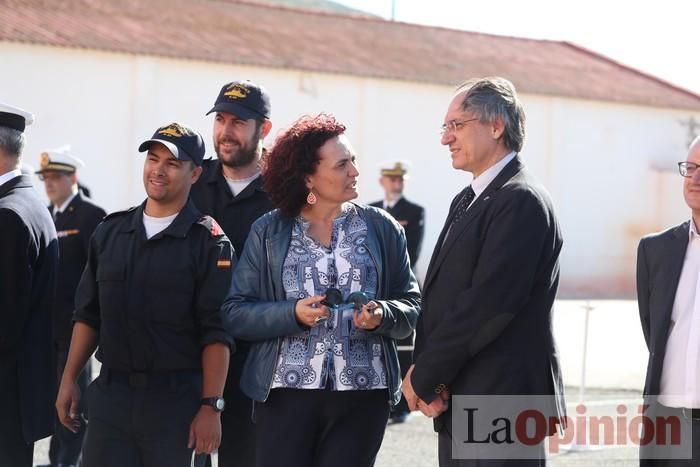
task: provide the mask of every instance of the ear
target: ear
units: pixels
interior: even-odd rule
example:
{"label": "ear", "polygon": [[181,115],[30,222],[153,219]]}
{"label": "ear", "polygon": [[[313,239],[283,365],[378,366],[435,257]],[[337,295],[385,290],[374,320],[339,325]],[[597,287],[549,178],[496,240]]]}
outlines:
{"label": "ear", "polygon": [[496,140],[500,139],[503,134],[505,130],[505,125],[502,119],[496,118],[491,124],[491,131],[492,139]]}
{"label": "ear", "polygon": [[267,120],[264,120],[261,127],[260,132],[261,139],[264,139],[269,133],[271,131],[272,125],[271,121],[269,119],[265,119]]}
{"label": "ear", "polygon": [[192,170],[191,177],[191,182],[192,184],[196,183],[200,176],[201,176],[203,169],[201,166],[194,166],[194,169]]}
{"label": "ear", "polygon": [[78,181],[76,173],[72,173],[70,176],[71,182],[72,185],[76,185]]}

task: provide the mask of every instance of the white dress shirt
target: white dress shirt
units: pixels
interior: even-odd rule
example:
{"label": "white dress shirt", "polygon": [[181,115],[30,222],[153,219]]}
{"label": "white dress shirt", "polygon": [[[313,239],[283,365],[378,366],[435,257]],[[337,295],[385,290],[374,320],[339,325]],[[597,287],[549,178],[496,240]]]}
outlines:
{"label": "white dress shirt", "polygon": [[472,181],[471,186],[475,194],[475,200],[479,197],[488,186],[498,175],[509,162],[516,156],[516,152],[511,152],[498,162],[486,170]]}
{"label": "white dress shirt", "polygon": [[53,205],[52,215],[54,219],[55,220],[57,212],[58,213],[63,213],[78,193],[78,191],[77,186],[73,191],[72,195],[68,197],[64,203],[60,206]]}
{"label": "white dress shirt", "polygon": [[388,210],[388,209],[392,209],[402,198],[402,196],[400,196],[392,200],[389,200],[385,198],[383,202],[383,209]]}
{"label": "white dress shirt", "polygon": [[0,175],[0,186],[11,180],[16,177],[21,175],[22,173],[20,169],[16,169]]}
{"label": "white dress shirt", "polygon": [[700,253],[700,236],[692,218],[690,224],[688,245],[673,305],[665,356],[661,376],[659,402],[664,405],[672,407],[700,408]]}

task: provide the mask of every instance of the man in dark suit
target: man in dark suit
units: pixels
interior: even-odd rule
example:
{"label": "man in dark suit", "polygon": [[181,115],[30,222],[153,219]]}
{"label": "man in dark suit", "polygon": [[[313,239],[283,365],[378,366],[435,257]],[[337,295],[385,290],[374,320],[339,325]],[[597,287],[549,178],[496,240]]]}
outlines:
{"label": "man in dark suit", "polygon": [[432,256],[424,283],[422,313],[417,324],[414,363],[404,380],[404,393],[412,410],[419,409],[427,416],[435,417],[435,428],[439,435],[440,466],[544,465],[544,452],[538,451],[537,459],[512,461],[463,459],[453,459],[453,449],[463,441],[452,437],[453,421],[463,423],[465,414],[450,411],[450,395],[477,395],[491,397],[484,402],[495,402],[499,395],[544,396],[551,416],[564,415],[563,389],[551,326],[552,305],[557,291],[559,272],[558,258],[562,244],[561,234],[548,193],[525,169],[518,153],[524,140],[524,113],[512,84],[501,77],[468,80],[458,88],[448,108],[442,128],[442,144],[449,146],[453,168],[470,172],[475,176],[471,184],[455,197]]}
{"label": "man in dark suit", "polygon": [[[72,319],[75,306],[75,293],[87,259],[90,238],[96,227],[106,215],[105,211],[80,193],[78,182],[78,170],[84,166],[83,162],[71,153],[68,146],[54,150],[43,152],[40,161],[40,170],[36,172],[44,183],[47,195],[51,203],[48,210],[53,217],[59,240],[60,253],[57,285],[52,324],[52,336],[56,362],[57,382],[60,382],[67,358],[73,326]],[[49,452],[50,463],[47,467],[55,466],[70,467],[78,464],[84,433],[84,425],[77,433],[73,433],[56,420],[54,434],[51,440]],[[80,390],[84,393],[91,380],[91,367],[88,363],[78,380]]]}
{"label": "man in dark suit", "polygon": [[[402,225],[405,231],[407,243],[407,247],[411,265],[414,270],[421,250],[424,234],[424,220],[425,212],[423,207],[407,200],[403,195],[404,186],[409,166],[406,162],[398,161],[381,166],[379,182],[385,192],[384,199],[370,204],[372,206],[384,209]],[[412,363],[414,332],[410,336],[398,342],[398,354],[403,378]],[[403,396],[401,401],[392,409],[388,424],[404,423],[409,415],[409,408],[406,400]]]}
{"label": "man in dark suit", "polygon": [[32,466],[34,442],[51,434],[53,430],[53,400],[55,396],[55,370],[51,363],[51,316],[54,293],[54,284],[58,258],[58,243],[54,226],[50,216],[35,191],[28,175],[21,175],[20,166],[25,126],[33,122],[33,116],[25,111],[0,103],[0,259],[0,362],[0,466],[25,467]]}
{"label": "man in dark suit", "polygon": [[[700,277],[700,190],[700,136],[691,144],[686,161],[679,163],[679,170],[684,179],[683,189],[685,201],[691,210],[691,219],[663,232],[649,235],[641,239],[638,249],[637,274],[638,305],[644,337],[649,351],[649,357],[644,391],[645,401],[650,406],[649,416],[654,418],[658,415],[675,418],[692,434],[678,446],[668,446],[655,439],[640,451],[640,465],[652,466],[681,465],[697,465],[700,461],[700,347],[700,299],[696,291]],[[687,449],[692,443],[692,461],[666,460],[685,457],[690,453]]]}
{"label": "man in dark suit", "polygon": [[[203,160],[203,174],[192,188],[191,197],[198,209],[216,219],[231,242],[237,255],[241,254],[252,223],[259,217],[274,208],[263,188],[260,165],[263,152],[263,141],[272,128],[270,99],[264,88],[250,81],[234,81],[223,85],[213,106],[207,114],[214,113],[213,130],[213,142],[217,158]],[[222,438],[217,465],[221,467],[245,467],[255,465],[255,433],[252,418],[253,405],[251,399],[244,395],[239,386],[243,366],[249,350],[249,343],[236,339],[236,352],[231,356],[224,396],[228,407],[222,414]]]}

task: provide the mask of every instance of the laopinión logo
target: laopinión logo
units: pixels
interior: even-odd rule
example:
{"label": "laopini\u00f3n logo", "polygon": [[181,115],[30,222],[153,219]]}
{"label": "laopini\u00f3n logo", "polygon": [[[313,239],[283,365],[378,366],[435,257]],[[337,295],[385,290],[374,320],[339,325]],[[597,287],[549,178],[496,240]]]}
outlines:
{"label": "laopini\u00f3n logo", "polygon": [[453,395],[451,399],[452,457],[456,459],[542,459],[572,446],[596,448],[635,447],[642,449],[610,450],[610,456],[619,459],[622,452],[635,460],[639,454],[644,458],[692,459],[692,423],[677,410],[665,408],[650,399],[645,403],[609,404],[602,410],[603,404],[578,404],[566,415],[558,414],[552,396],[471,396]]}

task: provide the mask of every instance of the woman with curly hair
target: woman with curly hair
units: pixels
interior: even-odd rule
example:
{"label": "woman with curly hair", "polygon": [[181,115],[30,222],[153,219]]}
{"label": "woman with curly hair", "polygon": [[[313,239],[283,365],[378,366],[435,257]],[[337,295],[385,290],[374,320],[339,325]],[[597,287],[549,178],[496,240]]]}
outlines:
{"label": "woman with curly hair", "polygon": [[235,270],[231,291],[223,307],[230,334],[252,343],[241,378],[241,388],[255,403],[257,467],[372,466],[380,446],[391,406],[400,400],[400,372],[395,341],[411,334],[420,310],[420,295],[415,277],[411,272],[403,229],[383,210],[351,202],[358,196],[355,154],[345,134],[345,127],[330,115],[304,116],[278,137],[263,166],[265,188],[277,209],[255,221]]}

